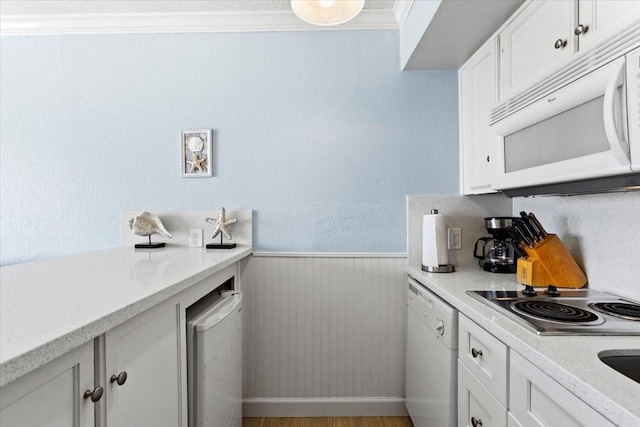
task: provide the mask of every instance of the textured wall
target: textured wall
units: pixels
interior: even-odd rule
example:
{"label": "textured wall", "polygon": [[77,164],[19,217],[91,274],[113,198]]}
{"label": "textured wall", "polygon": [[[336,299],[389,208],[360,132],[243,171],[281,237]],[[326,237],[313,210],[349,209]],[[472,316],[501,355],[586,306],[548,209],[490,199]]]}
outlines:
{"label": "textured wall", "polygon": [[438,209],[440,214],[444,215],[447,228],[461,228],[462,235],[461,242],[462,250],[448,250],[448,261],[457,267],[472,266],[478,266],[478,260],[473,257],[475,243],[478,238],[489,235],[484,224],[484,218],[494,216],[510,216],[512,209],[512,200],[500,193],[494,194],[467,196],[456,195],[444,196],[407,196],[408,246],[408,266],[419,268],[422,264],[423,216],[430,213],[432,209]]}
{"label": "textured wall", "polygon": [[589,278],[588,287],[630,297],[640,301],[640,268],[637,260],[640,253],[640,192],[597,194],[566,197],[533,197],[513,199],[514,215],[521,211],[534,212],[545,228],[547,232],[557,234]]}
{"label": "textured wall", "polygon": [[[158,35],[63,36],[2,38],[0,51],[1,265],[119,245],[120,213],[125,209],[168,210],[254,209],[254,247],[266,251],[406,252],[405,194],[455,194],[458,187],[457,113],[456,72],[402,72],[399,68],[399,37],[396,31],[320,32]],[[214,128],[214,177],[207,179],[181,179],[179,134],[181,129]]]}

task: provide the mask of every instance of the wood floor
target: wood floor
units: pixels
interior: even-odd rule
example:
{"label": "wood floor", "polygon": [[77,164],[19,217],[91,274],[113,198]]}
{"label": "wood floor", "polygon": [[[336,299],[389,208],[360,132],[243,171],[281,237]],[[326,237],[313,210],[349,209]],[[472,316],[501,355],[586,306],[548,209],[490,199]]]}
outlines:
{"label": "wood floor", "polygon": [[414,427],[409,417],[343,417],[321,418],[243,418],[242,427]]}

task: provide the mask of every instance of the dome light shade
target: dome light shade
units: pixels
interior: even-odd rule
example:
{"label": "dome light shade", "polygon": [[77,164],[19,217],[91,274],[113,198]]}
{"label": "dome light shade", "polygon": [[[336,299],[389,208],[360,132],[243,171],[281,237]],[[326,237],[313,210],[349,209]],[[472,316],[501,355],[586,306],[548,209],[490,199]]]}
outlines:
{"label": "dome light shade", "polygon": [[300,19],[311,24],[325,26],[337,25],[348,21],[354,18],[363,8],[365,0],[291,0],[291,6],[293,11]]}

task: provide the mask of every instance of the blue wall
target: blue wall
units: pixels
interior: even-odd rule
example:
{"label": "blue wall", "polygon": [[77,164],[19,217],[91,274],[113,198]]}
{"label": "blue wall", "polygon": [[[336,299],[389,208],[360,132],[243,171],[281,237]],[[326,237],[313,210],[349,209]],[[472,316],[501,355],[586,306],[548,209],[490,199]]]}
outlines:
{"label": "blue wall", "polygon": [[[2,38],[0,51],[1,265],[120,245],[120,213],[126,209],[254,209],[254,246],[259,251],[406,252],[406,194],[454,194],[458,188],[457,72],[400,72],[398,31],[319,31],[299,32],[142,35],[63,36]],[[180,177],[180,130],[197,128],[214,128],[214,178],[186,179]]]}

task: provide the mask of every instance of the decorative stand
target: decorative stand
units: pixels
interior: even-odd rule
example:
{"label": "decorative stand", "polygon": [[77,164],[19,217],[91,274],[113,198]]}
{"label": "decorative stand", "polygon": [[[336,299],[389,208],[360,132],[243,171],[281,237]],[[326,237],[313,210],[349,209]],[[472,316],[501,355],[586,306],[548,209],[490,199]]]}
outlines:
{"label": "decorative stand", "polygon": [[212,239],[216,237],[220,233],[220,243],[205,244],[207,249],[232,249],[236,247],[236,243],[223,243],[223,235],[227,236],[227,240],[233,238],[227,227],[237,223],[237,219],[226,220],[226,212],[224,207],[222,207],[219,216],[217,220],[212,218],[206,218],[205,221],[211,224],[215,224],[215,228],[212,236],[211,237]]}
{"label": "decorative stand", "polygon": [[135,248],[158,248],[165,247],[165,243],[164,242],[156,243],[152,243],[151,240],[151,235],[148,236],[149,242],[150,243],[143,243],[135,244]]}
{"label": "decorative stand", "polygon": [[160,248],[165,246],[165,243],[151,243],[151,235],[158,233],[168,238],[172,238],[172,234],[165,228],[158,216],[150,212],[143,212],[143,213],[133,218],[128,221],[129,226],[133,233],[140,236],[148,236],[149,242],[145,243],[135,244],[135,248]]}
{"label": "decorative stand", "polygon": [[209,249],[232,249],[238,246],[234,243],[223,243],[223,235],[224,234],[220,233],[220,243],[214,243],[206,244],[206,248]]}

